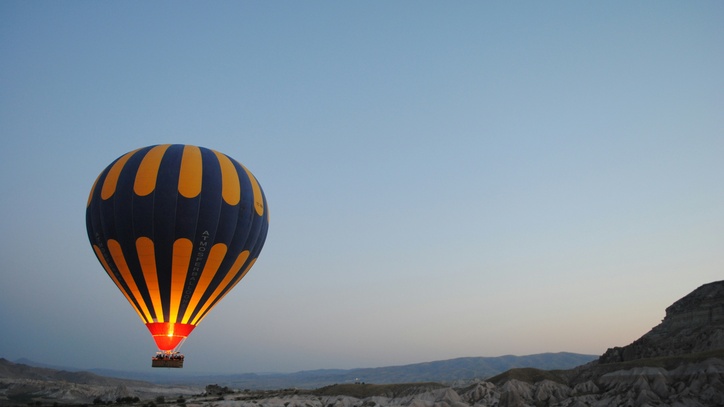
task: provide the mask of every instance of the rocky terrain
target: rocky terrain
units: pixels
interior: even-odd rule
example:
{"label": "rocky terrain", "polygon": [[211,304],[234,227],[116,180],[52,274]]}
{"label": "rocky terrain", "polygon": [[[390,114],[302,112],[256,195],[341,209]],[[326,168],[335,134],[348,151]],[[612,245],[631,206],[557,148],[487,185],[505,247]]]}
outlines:
{"label": "rocky terrain", "polygon": [[139,400],[152,400],[160,396],[175,398],[201,393],[203,389],[186,386],[161,386],[146,382],[104,377],[89,372],[71,372],[59,370],[33,367],[21,364],[16,364],[0,358],[0,406],[17,405],[26,406],[30,404],[86,404],[104,402],[114,402],[119,399]]}
{"label": "rocky terrain", "polygon": [[211,385],[201,388],[155,386],[147,383],[107,378],[86,373],[77,373],[71,377],[68,372],[27,370],[25,374],[15,373],[16,365],[0,360],[0,405],[17,405],[111,403],[149,406],[172,405],[207,407],[373,407],[396,406],[415,407],[552,406],[571,407],[594,406],[724,406],[724,280],[702,286],[667,308],[664,320],[641,338],[626,346],[610,348],[596,360],[573,369],[563,370],[544,370],[532,368],[515,368],[493,377],[482,379],[461,380],[452,385],[431,382],[400,384],[345,384],[328,386],[313,390],[240,391],[225,386]]}
{"label": "rocky terrain", "polygon": [[724,349],[724,282],[716,282],[701,286],[689,295],[677,301],[666,309],[666,315],[663,321],[649,332],[628,346],[609,349],[599,360],[600,363],[620,362],[655,357],[672,356],[709,351],[715,349]]}

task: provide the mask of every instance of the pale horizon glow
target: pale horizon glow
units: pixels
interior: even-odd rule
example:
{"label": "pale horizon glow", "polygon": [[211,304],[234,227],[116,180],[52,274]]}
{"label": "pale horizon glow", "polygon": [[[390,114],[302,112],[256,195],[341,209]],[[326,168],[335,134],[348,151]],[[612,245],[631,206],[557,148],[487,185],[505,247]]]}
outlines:
{"label": "pale horizon glow", "polygon": [[0,286],[0,358],[24,358],[60,366],[148,371],[155,348],[149,332],[95,259],[85,232],[85,205],[94,179],[113,159],[142,146],[166,143],[195,144],[223,152],[241,162],[256,176],[269,201],[270,227],[266,245],[253,269],[184,342],[185,372],[246,373],[389,366],[473,356],[523,355],[547,352],[603,353],[608,347],[628,345],[660,322],[667,306],[703,284],[723,279],[724,261],[724,2],[577,3],[400,2],[30,2],[10,0],[0,3],[0,131],[5,149],[0,165],[0,256],[4,281]]}

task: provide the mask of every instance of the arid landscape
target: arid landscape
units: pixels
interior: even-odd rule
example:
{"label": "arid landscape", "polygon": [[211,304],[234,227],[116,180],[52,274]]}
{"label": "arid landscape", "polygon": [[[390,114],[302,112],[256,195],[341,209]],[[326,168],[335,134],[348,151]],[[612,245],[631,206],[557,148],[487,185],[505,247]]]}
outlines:
{"label": "arid landscape", "polygon": [[[703,285],[667,308],[664,320],[649,332],[629,345],[611,348],[597,359],[569,369],[544,369],[531,366],[513,368],[489,377],[480,377],[475,373],[449,381],[451,365],[462,371],[461,363],[490,366],[494,359],[499,363],[549,363],[557,357],[570,360],[587,355],[563,354],[536,355],[529,358],[476,358],[420,364],[413,367],[381,368],[376,373],[387,372],[386,383],[376,382],[330,383],[316,388],[294,387],[277,387],[281,382],[270,381],[267,389],[238,388],[221,383],[195,384],[162,384],[101,376],[87,372],[73,372],[29,366],[0,359],[0,405],[10,406],[73,405],[100,405],[107,404],[145,406],[174,405],[182,406],[295,407],[411,406],[415,407],[478,406],[719,406],[724,405],[724,280]],[[440,380],[405,381],[402,372],[416,370],[432,376],[437,368]],[[328,379],[353,372],[326,372]],[[401,382],[394,384],[395,376],[396,371]],[[375,369],[367,371],[371,378]]]}

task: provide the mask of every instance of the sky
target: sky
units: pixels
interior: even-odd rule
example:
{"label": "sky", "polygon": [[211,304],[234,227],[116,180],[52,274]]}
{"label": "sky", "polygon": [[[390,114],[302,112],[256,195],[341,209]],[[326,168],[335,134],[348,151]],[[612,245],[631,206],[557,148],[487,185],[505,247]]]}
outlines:
{"label": "sky", "polygon": [[724,271],[724,3],[719,1],[495,2],[463,1],[311,1],[121,2],[0,1],[0,191],[0,356],[12,361],[23,358],[60,366],[147,371],[156,346],[144,325],[94,257],[85,229],[85,207],[94,178],[114,159],[138,147],[166,143],[194,144],[218,150],[240,161],[256,175],[269,201],[270,227],[265,247],[251,272],[215,308],[184,343],[185,373],[295,372],[301,370],[390,366],[473,356],[522,355],[563,351],[599,355],[612,346],[626,346],[662,321],[666,307],[703,284],[723,279]]}

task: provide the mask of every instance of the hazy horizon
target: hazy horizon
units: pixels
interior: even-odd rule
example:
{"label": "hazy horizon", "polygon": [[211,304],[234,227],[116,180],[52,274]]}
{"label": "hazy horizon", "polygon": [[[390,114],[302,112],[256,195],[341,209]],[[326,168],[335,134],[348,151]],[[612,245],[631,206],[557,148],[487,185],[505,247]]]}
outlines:
{"label": "hazy horizon", "polygon": [[[460,359],[491,358],[490,359],[510,357],[524,357],[551,354],[569,354],[573,355],[597,357],[601,355],[572,353],[570,352],[542,352],[542,353],[526,355],[512,355],[512,354],[492,356],[470,356],[439,360],[427,360],[397,365],[373,366],[364,367],[336,368],[332,367],[324,368],[298,370],[285,372],[279,371],[229,372],[218,374],[291,374],[305,372],[310,372],[323,370],[338,371],[343,371],[363,369],[390,368],[421,364],[452,361]],[[56,365],[44,363],[31,358],[23,357],[14,360],[10,360],[0,355],[0,359],[6,359],[13,363],[56,369],[89,370],[117,370],[104,367],[96,367],[80,368],[70,365]],[[142,373],[146,374],[156,372],[162,375],[167,369],[154,369],[150,372],[144,365],[138,369],[132,370],[118,370],[118,372],[131,373]],[[200,371],[193,369],[180,370],[176,369],[170,369],[177,374],[214,374],[214,371]]]}
{"label": "hazy horizon", "polygon": [[0,164],[0,256],[4,281],[0,286],[0,356],[10,360],[24,357],[48,364],[148,371],[156,347],[147,329],[96,260],[85,233],[85,207],[95,178],[112,160],[138,147],[167,143],[193,144],[217,150],[240,161],[257,177],[267,197],[271,220],[266,244],[251,272],[204,320],[180,348],[186,355],[184,372],[272,372],[388,366],[465,357],[567,352],[600,355],[609,347],[627,345],[661,322],[667,306],[704,284],[722,279],[724,264],[724,2],[472,2],[158,2],[20,1],[0,2],[0,128],[5,152]]}

